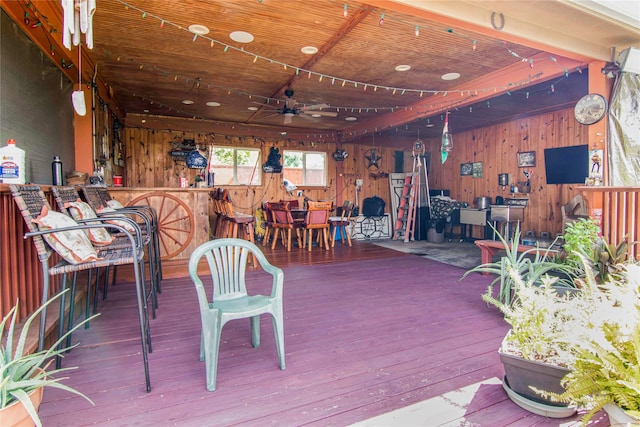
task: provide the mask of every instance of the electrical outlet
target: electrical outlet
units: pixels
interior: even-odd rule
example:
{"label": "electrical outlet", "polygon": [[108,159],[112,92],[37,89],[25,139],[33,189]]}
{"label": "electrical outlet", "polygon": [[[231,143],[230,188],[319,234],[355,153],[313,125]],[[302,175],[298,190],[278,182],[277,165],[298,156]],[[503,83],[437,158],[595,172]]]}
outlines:
{"label": "electrical outlet", "polygon": [[355,183],[357,187],[362,187],[363,185],[363,180],[361,179],[357,179],[356,178]]}

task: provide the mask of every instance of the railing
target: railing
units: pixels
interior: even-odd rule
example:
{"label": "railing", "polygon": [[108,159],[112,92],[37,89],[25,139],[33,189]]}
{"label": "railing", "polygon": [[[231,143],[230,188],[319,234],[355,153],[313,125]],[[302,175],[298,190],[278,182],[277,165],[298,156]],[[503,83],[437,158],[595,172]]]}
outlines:
{"label": "railing", "polygon": [[[26,228],[24,221],[11,195],[8,185],[0,183],[0,316],[3,317],[19,299],[19,318],[23,319],[40,306],[42,290],[42,268],[33,242],[29,239],[25,240],[24,236]],[[52,280],[52,292],[56,292],[59,287],[59,280]],[[51,207],[55,206],[52,196],[47,193]],[[56,262],[52,258],[49,262]]]}
{"label": "railing", "polygon": [[[610,243],[617,244],[623,240],[626,235],[631,243],[636,242],[640,239],[640,222],[637,218],[640,214],[640,187],[605,187],[595,186],[593,187],[583,187],[579,188],[587,202],[591,217],[600,217],[601,228],[603,237]],[[629,257],[635,259],[640,259],[640,244],[631,244],[628,249]]]}

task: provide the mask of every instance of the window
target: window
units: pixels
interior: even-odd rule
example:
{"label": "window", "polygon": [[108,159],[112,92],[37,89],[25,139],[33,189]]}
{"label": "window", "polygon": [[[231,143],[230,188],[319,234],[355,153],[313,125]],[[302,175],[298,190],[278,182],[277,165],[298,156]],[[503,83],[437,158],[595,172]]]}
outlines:
{"label": "window", "polygon": [[283,177],[292,183],[299,186],[326,186],[326,167],[327,163],[326,158],[326,153],[320,152],[315,152],[295,151],[285,150],[283,153]]}
{"label": "window", "polygon": [[260,150],[254,149],[223,147],[218,147],[213,149],[210,161],[211,171],[215,173],[215,185],[261,185]]}

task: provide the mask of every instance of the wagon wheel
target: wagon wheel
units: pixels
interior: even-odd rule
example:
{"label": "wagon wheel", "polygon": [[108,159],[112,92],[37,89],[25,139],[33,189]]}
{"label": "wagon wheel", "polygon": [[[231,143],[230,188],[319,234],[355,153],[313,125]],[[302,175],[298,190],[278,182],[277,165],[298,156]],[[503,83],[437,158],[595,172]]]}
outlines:
{"label": "wagon wheel", "polygon": [[195,223],[192,212],[185,203],[173,195],[160,192],[153,192],[138,197],[129,202],[129,205],[147,205],[152,207],[156,210],[158,217],[158,233],[160,244],[161,259],[173,258],[184,250],[191,242],[195,229]]}

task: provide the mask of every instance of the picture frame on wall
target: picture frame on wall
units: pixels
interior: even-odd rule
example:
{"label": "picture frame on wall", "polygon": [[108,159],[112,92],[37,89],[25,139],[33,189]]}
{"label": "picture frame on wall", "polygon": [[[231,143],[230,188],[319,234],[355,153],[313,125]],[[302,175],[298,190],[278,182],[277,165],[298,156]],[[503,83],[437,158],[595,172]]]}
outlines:
{"label": "picture frame on wall", "polygon": [[519,168],[530,167],[535,167],[536,165],[536,152],[534,151],[529,151],[525,152],[518,152],[517,154],[518,166]]}
{"label": "picture frame on wall", "polygon": [[482,178],[483,173],[482,162],[475,162],[473,163],[472,164],[472,172],[473,178]]}
{"label": "picture frame on wall", "polygon": [[470,161],[469,163],[461,163],[460,166],[460,176],[472,176],[473,172],[473,165]]}

